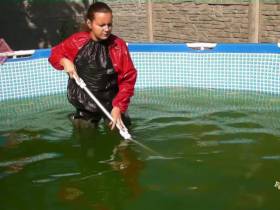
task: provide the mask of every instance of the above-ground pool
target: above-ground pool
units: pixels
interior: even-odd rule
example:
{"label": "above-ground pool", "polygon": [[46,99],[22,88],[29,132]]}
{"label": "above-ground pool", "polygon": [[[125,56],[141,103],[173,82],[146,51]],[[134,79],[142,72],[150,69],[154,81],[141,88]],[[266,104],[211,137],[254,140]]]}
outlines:
{"label": "above-ground pool", "polygon": [[135,95],[129,109],[132,125],[129,130],[134,139],[155,151],[154,153],[134,143],[126,143],[116,131],[112,131],[102,122],[98,128],[74,128],[67,116],[74,110],[68,103],[66,95],[67,76],[62,72],[53,70],[47,61],[50,49],[38,50],[29,58],[8,59],[0,68],[0,194],[0,210],[23,209],[49,209],[53,210],[88,209],[140,210],[145,209],[167,210],[174,209],[182,210],[189,209],[203,210],[218,209],[255,209],[278,210],[280,192],[275,184],[280,178],[280,105],[280,82],[280,50],[276,44],[219,44],[213,49],[200,50],[190,48],[183,44],[130,44],[129,48],[138,73]]}

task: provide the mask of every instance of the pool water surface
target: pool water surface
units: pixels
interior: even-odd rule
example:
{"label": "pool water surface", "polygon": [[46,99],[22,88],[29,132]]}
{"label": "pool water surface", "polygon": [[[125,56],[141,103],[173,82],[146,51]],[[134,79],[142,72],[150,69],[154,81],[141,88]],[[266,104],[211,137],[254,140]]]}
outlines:
{"label": "pool water surface", "polygon": [[129,110],[133,125],[129,129],[134,139],[154,150],[160,155],[155,155],[136,144],[124,142],[116,130],[112,132],[103,122],[96,128],[74,128],[67,117],[73,110],[64,95],[47,96],[25,100],[1,102],[0,119],[0,210],[23,209],[47,209],[56,210],[85,209],[140,210],[144,209],[167,210],[174,209],[178,210],[193,209],[199,210],[222,209],[257,209],[278,210],[280,191],[274,185],[276,181],[280,181],[280,97],[256,93],[178,88],[154,88],[150,89],[137,90]]}

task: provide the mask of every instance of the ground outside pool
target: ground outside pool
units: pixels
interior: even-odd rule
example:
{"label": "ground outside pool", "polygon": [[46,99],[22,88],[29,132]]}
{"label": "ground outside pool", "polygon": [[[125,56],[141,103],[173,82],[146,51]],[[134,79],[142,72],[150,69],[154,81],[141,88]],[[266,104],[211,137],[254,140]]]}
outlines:
{"label": "ground outside pool", "polygon": [[275,210],[279,209],[279,190],[277,184],[280,179],[280,152],[279,60],[278,47],[273,45],[246,45],[246,52],[242,51],[240,46],[220,46],[220,51],[214,50],[199,51],[190,49],[185,45],[134,45],[129,46],[139,75],[134,96],[129,111],[133,123],[129,130],[134,139],[154,150],[159,154],[154,154],[136,144],[124,142],[117,131],[112,131],[102,122],[97,129],[89,128],[74,128],[67,116],[75,110],[69,105],[65,94],[67,79],[64,73],[53,70],[47,62],[48,51],[39,51],[39,57],[23,58],[8,61],[0,67],[1,96],[0,123],[0,206],[2,210],[21,209],[55,209],[59,210],[82,209],[93,209],[132,210],[149,209],[164,210],[177,209],[181,210],[190,209],[204,210],[217,209],[260,209]]}

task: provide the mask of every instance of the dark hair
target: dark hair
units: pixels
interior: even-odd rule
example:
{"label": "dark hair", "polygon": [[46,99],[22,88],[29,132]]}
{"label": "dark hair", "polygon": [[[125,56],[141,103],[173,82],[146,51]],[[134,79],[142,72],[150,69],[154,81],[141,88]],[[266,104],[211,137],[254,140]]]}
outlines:
{"label": "dark hair", "polygon": [[92,4],[91,4],[87,11],[85,18],[85,22],[81,24],[80,29],[80,31],[90,31],[90,29],[87,24],[86,22],[89,18],[90,21],[93,21],[94,17],[94,14],[98,12],[107,13],[112,13],[112,10],[106,3],[102,2],[96,2]]}
{"label": "dark hair", "polygon": [[112,13],[112,10],[106,3],[102,2],[97,2],[92,4],[91,4],[88,10],[86,15],[86,19],[89,19],[91,22],[94,18],[94,14],[98,12],[107,13]]}

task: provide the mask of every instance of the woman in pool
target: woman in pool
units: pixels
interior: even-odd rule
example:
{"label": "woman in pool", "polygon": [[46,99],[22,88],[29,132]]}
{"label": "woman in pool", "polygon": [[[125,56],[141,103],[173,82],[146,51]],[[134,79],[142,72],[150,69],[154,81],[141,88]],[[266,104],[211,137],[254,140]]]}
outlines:
{"label": "woman in pool", "polygon": [[52,48],[49,60],[53,67],[59,70],[65,70],[69,75],[67,94],[69,102],[76,108],[76,113],[71,117],[74,121],[80,119],[91,122],[95,124],[105,117],[102,112],[86,93],[75,83],[74,76],[79,76],[84,80],[90,90],[99,100],[107,110],[111,112],[113,120],[110,124],[112,129],[115,127],[116,123],[122,126],[127,123],[129,123],[129,119],[126,113],[130,100],[134,93],[134,89],[137,73],[130,56],[126,43],[118,37],[112,34],[112,10],[108,5],[102,2],[96,2],[91,5],[87,11],[86,20],[87,31],[79,32],[72,35],[56,46]]}

